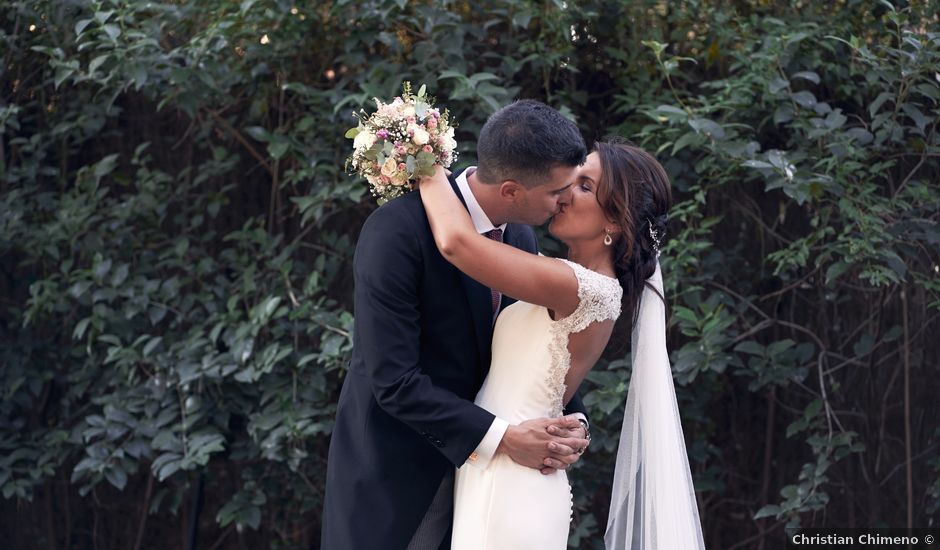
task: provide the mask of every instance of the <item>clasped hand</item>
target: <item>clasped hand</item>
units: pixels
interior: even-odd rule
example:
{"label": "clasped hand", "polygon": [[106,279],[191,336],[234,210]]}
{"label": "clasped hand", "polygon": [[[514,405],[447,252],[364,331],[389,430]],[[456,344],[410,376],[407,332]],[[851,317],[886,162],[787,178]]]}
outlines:
{"label": "clasped hand", "polygon": [[589,445],[584,428],[575,416],[571,415],[560,418],[550,419],[545,418],[529,420],[508,428],[497,450],[508,454],[513,461],[524,466],[539,470],[546,475],[560,469],[565,469],[579,460],[582,452]]}

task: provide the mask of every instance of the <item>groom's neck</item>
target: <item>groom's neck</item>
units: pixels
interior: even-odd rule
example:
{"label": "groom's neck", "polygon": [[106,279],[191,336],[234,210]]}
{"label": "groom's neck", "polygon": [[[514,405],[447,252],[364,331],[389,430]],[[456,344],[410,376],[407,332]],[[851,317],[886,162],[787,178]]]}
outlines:
{"label": "groom's neck", "polygon": [[485,183],[479,180],[475,170],[467,179],[470,189],[483,211],[494,226],[498,226],[509,221],[506,213],[499,195],[499,186]]}

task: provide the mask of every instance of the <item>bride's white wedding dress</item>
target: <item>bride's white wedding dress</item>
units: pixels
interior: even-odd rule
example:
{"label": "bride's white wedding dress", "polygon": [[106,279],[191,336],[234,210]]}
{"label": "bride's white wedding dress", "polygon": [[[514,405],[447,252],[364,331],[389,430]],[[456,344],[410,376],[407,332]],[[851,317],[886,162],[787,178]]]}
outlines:
{"label": "bride's white wedding dress", "polygon": [[[618,318],[623,291],[617,280],[592,271],[567,260],[561,260],[573,269],[578,281],[579,306],[567,317],[552,321],[547,308],[523,302],[517,302],[505,308],[498,318],[494,330],[490,371],[474,402],[510,424],[517,424],[530,419],[562,416],[565,378],[571,362],[568,346],[569,335],[583,330],[593,323]],[[485,469],[469,466],[459,468],[456,475],[452,550],[549,550],[566,548],[572,509],[571,492],[565,470],[550,475],[516,464],[505,453],[494,457]]]}

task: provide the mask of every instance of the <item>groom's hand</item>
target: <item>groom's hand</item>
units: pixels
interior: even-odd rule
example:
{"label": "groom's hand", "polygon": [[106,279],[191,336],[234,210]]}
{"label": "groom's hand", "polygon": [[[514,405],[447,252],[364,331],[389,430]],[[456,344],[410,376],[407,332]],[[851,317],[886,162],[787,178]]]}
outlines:
{"label": "groom's hand", "polygon": [[509,426],[496,452],[504,452],[517,463],[534,469],[538,469],[547,474],[559,469],[564,469],[578,460],[589,441],[581,437],[584,431],[576,417],[564,417],[555,419],[535,419],[526,421],[516,426]]}

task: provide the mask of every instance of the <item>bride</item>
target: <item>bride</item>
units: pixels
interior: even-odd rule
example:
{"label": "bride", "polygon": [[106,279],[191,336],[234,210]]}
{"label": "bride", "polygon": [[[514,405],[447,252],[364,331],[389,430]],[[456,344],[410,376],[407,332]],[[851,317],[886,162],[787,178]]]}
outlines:
{"label": "bride", "polygon": [[[606,540],[608,549],[678,550],[704,547],[665,346],[664,304],[658,258],[671,196],[668,177],[658,162],[647,152],[626,144],[598,143],[578,172],[569,199],[563,202],[548,226],[551,233],[568,246],[568,260],[530,254],[478,234],[441,168],[418,186],[437,246],[448,261],[487,287],[518,300],[499,315],[493,332],[491,369],[474,402],[512,424],[539,417],[557,417],[604,350],[622,310],[633,316],[633,372],[618,455]],[[485,469],[459,468],[456,474],[452,550],[545,550],[566,548],[572,507],[570,487],[564,469],[546,475],[515,463],[505,454],[498,454]]]}

